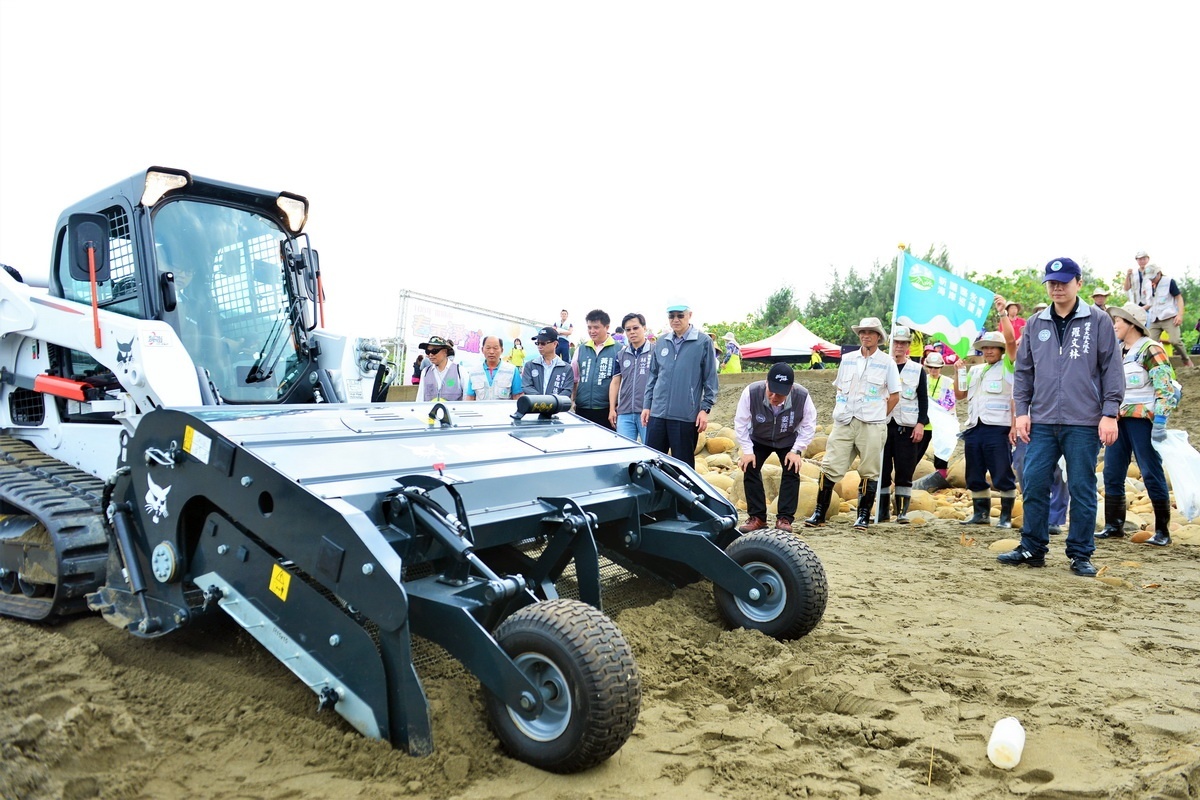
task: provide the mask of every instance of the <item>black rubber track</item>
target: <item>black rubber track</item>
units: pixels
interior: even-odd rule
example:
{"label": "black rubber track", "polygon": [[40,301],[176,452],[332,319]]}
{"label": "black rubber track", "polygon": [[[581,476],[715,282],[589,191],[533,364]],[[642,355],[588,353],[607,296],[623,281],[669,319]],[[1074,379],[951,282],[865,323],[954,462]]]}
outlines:
{"label": "black rubber track", "polygon": [[[41,542],[42,549],[54,549],[56,568],[54,590],[38,597],[28,597],[18,589],[11,592],[0,591],[0,614],[51,623],[61,617],[86,611],[86,595],[97,590],[105,578],[108,547],[103,525],[101,506],[104,482],[93,476],[46,455],[29,443],[7,436],[0,436],[0,498],[9,514],[25,514],[41,522],[49,534],[49,541]],[[14,546],[0,542],[0,547]]]}

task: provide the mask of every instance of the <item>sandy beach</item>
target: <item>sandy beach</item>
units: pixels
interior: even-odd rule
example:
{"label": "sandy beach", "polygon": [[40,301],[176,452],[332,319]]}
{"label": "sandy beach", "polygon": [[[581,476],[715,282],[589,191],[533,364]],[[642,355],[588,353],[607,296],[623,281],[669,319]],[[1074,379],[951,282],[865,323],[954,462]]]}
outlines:
{"label": "sandy beach", "polygon": [[[317,714],[315,696],[228,619],[220,616],[160,641],[141,641],[92,616],[49,627],[0,618],[0,798],[519,798],[1003,798],[1195,798],[1200,792],[1200,548],[1180,542],[1162,550],[1124,540],[1098,542],[1095,561],[1105,580],[1073,577],[1056,536],[1046,569],[1001,567],[992,548],[1014,532],[960,524],[953,518],[853,532],[846,512],[822,530],[801,532],[822,560],[831,591],[823,623],[802,640],[785,643],[721,624],[707,582],[668,593],[653,585],[614,615],[638,659],[644,696],[640,719],[631,740],[609,762],[583,774],[564,776],[544,773],[504,756],[486,725],[477,682],[455,662],[434,657],[420,670],[433,706],[436,752],[421,760],[360,736],[334,713]],[[993,723],[1007,715],[1019,718],[1028,735],[1020,765],[1008,771],[991,766],[984,751]],[[1200,378],[1187,371],[1183,406],[1172,424],[1195,433]],[[832,373],[804,372],[827,423]],[[741,382],[725,381],[714,417],[730,424]],[[948,489],[939,502],[966,508],[965,492]]]}

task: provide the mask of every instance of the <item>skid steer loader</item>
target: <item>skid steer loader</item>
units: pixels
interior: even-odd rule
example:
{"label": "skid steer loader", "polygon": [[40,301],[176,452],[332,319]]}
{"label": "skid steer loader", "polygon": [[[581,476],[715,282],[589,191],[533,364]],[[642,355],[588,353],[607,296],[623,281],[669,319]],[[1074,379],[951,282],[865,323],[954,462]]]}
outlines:
{"label": "skid steer loader", "polygon": [[820,561],[802,540],[776,531],[737,537],[734,508],[688,466],[575,416],[561,397],[525,396],[516,401],[449,404],[381,404],[388,383],[377,343],[334,336],[318,327],[322,288],[317,256],[302,233],[307,200],[194,177],[179,170],[152,168],[67,210],[58,221],[49,287],[38,290],[0,272],[0,613],[41,622],[91,610],[135,636],[151,639],[179,630],[206,614],[226,613],[358,731],[421,755],[432,751],[434,732],[412,651],[414,636],[435,643],[466,666],[483,686],[490,725],[509,754],[560,773],[587,769],[614,754],[633,731],[640,705],[640,680],[629,646],[603,608],[601,559],[681,585],[707,578],[726,621],[783,639],[803,636],[821,621],[828,588]]}

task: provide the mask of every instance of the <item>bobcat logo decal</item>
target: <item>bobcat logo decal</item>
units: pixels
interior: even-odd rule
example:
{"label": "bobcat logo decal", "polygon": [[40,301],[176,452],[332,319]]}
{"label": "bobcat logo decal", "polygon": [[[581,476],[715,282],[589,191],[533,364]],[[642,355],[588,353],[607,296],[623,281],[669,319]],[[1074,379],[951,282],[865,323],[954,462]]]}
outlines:
{"label": "bobcat logo decal", "polygon": [[118,349],[117,358],[117,362],[121,364],[133,362],[132,347],[134,340],[131,340],[127,343],[123,343],[118,340],[117,343]]}
{"label": "bobcat logo decal", "polygon": [[167,497],[172,487],[168,486],[164,488],[157,485],[149,475],[147,475],[149,489],[145,496],[145,511],[151,515],[152,520],[156,525],[161,519],[169,516],[167,505]]}

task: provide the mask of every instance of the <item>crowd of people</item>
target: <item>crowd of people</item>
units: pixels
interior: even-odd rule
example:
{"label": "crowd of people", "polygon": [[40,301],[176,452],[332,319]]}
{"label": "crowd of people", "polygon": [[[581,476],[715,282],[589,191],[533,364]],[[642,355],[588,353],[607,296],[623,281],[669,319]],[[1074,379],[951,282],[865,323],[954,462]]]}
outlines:
{"label": "crowd of people", "polygon": [[[1126,304],[1109,307],[1107,289],[1095,288],[1089,304],[1082,297],[1082,269],[1070,257],[1046,263],[1042,279],[1048,298],[1024,318],[1021,305],[996,295],[997,330],[983,333],[973,344],[979,363],[959,366],[956,379],[945,376],[946,359],[932,346],[913,358],[913,332],[903,326],[887,331],[879,317],[866,317],[851,328],[860,346],[844,353],[833,382],[833,424],[822,460],[814,510],[802,525],[812,529],[826,525],[835,486],[858,460],[859,495],[853,528],[864,531],[875,521],[907,522],[915,469],[933,441],[933,410],[953,414],[958,404],[966,403],[966,426],[961,433],[972,512],[962,525],[991,525],[991,495],[999,496],[998,528],[1011,528],[1018,490],[1024,506],[1020,545],[997,558],[1005,565],[1044,567],[1051,533],[1059,533],[1070,511],[1065,550],[1072,573],[1093,577],[1095,540],[1125,536],[1125,474],[1136,456],[1155,514],[1152,545],[1170,545],[1170,504],[1161,458],[1152,443],[1164,438],[1167,420],[1182,393],[1160,336],[1164,333],[1186,367],[1193,366],[1179,338],[1185,303],[1177,285],[1139,253],[1125,280]],[[585,315],[587,338],[572,348],[573,327],[567,311],[533,336],[536,355],[527,355],[518,339],[504,358],[504,342],[494,335],[482,338],[483,364],[467,371],[454,363],[454,343],[431,335],[412,374],[421,400],[503,400],[528,394],[565,396],[578,415],[690,464],[716,399],[719,371],[740,371],[740,348],[731,333],[720,342],[694,325],[688,303],[674,303],[666,309],[667,328],[655,339],[642,313],[626,314],[613,334],[610,315],[597,308]],[[762,468],[773,452],[783,468],[773,528],[792,532],[798,503],[802,455],[816,432],[816,405],[787,362],[772,365],[765,379],[745,386],[733,420],[748,509],[742,534],[769,527]],[[934,456],[934,471],[914,487],[936,490],[948,486],[946,454]],[[1096,463],[1104,446],[1104,528],[1097,533]]]}
{"label": "crowd of people", "polygon": [[[1125,480],[1131,457],[1136,457],[1154,510],[1154,530],[1149,545],[1170,545],[1170,504],[1161,457],[1152,442],[1165,439],[1167,419],[1182,394],[1159,334],[1165,331],[1186,367],[1192,363],[1177,336],[1184,309],[1182,295],[1139,253],[1143,282],[1131,269],[1127,304],[1109,308],[1106,290],[1095,290],[1090,304],[1081,298],[1082,270],[1071,258],[1054,259],[1045,266],[1042,280],[1050,301],[1022,320],[1020,305],[995,297],[998,330],[984,333],[973,344],[981,363],[959,369],[953,401],[967,403],[967,423],[962,435],[967,486],[972,498],[972,513],[963,525],[991,525],[991,494],[1000,496],[998,528],[1010,528],[1019,485],[1023,505],[1023,521],[1019,546],[997,557],[1003,565],[1044,567],[1051,533],[1058,532],[1070,509],[1065,551],[1073,574],[1094,577],[1095,540],[1125,536]],[[904,523],[915,455],[920,452],[930,403],[949,406],[939,354],[930,353],[924,374],[909,360],[909,330],[893,329],[891,363],[881,355],[884,332],[877,318],[866,318],[853,328],[862,347],[844,357],[835,384],[834,426],[822,464],[815,510],[805,526],[824,525],[834,483],[844,475],[854,454],[860,458],[860,486],[855,528],[866,529],[873,509],[878,520],[888,519],[891,511]],[[1096,533],[1097,509],[1096,464],[1104,446],[1104,528]],[[946,463],[941,461],[930,476],[944,485]]]}
{"label": "crowd of people", "polygon": [[558,395],[570,398],[573,410],[580,416],[668,454],[690,461],[716,399],[718,370],[741,367],[736,340],[729,335],[722,346],[691,322],[693,311],[687,303],[676,303],[666,308],[667,330],[652,342],[646,318],[642,313],[629,313],[620,321],[620,342],[610,332],[612,317],[602,309],[594,309],[585,316],[587,338],[574,348],[570,347],[574,326],[564,308],[557,323],[540,328],[532,338],[538,354],[527,356],[518,340],[504,359],[504,343],[498,336],[483,336],[481,348],[484,359],[478,368],[467,369],[454,362],[454,342],[435,335],[418,346],[422,352],[413,366],[413,382],[418,386],[417,399],[425,401],[506,400],[526,394]]}

